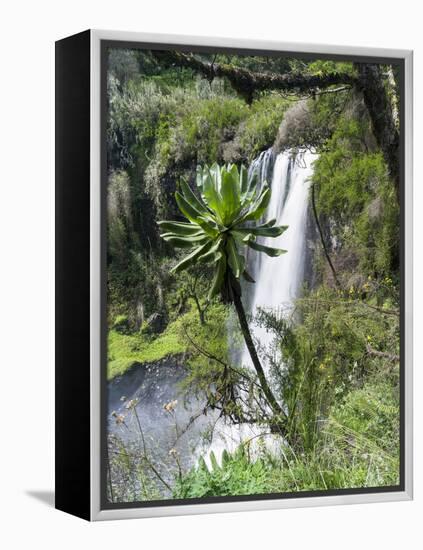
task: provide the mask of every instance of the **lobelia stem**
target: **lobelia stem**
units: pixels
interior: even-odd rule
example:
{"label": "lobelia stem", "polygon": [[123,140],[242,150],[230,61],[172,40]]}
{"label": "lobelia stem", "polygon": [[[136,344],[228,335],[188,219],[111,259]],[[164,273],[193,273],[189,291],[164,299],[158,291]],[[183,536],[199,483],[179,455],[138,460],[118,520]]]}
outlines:
{"label": "lobelia stem", "polygon": [[262,366],[259,359],[251,334],[241,298],[236,291],[232,291],[232,297],[238,317],[240,325],[248,351],[260,382],[261,387],[265,395],[270,406],[275,414],[283,418],[287,417],[277,401],[272,391],[269,386]]}

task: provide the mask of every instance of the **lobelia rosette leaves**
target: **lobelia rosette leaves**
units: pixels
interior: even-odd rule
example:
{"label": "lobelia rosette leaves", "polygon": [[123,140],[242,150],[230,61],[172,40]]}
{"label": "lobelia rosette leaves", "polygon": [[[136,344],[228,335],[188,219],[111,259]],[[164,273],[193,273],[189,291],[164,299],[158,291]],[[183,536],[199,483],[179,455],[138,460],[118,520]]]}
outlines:
{"label": "lobelia rosette leaves", "polygon": [[214,266],[214,276],[209,297],[215,296],[221,291],[230,272],[238,282],[242,275],[248,282],[255,282],[245,269],[246,261],[243,253],[246,247],[273,257],[283,254],[285,250],[268,246],[257,242],[260,237],[275,238],[280,236],[288,227],[276,225],[276,218],[255,226],[251,222],[258,222],[264,215],[270,201],[271,191],[266,182],[259,189],[257,177],[249,178],[246,168],[241,165],[240,169],[234,164],[220,166],[216,163],[210,166],[197,166],[196,181],[198,193],[197,195],[183,178],[180,182],[179,189],[175,194],[176,201],[181,212],[189,222],[169,221],[160,221],[161,237],[177,248],[188,249],[188,253],[171,271],[178,272],[200,262]]}

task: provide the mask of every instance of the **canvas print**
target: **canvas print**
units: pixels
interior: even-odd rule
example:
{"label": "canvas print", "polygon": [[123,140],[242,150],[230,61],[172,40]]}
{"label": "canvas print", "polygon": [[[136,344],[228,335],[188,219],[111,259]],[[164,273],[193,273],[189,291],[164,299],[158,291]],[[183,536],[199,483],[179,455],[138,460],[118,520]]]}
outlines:
{"label": "canvas print", "polygon": [[105,292],[107,353],[105,358],[103,423],[104,449],[102,461],[106,502],[112,505],[160,502],[192,502],[291,495],[334,494],[338,491],[391,490],[400,485],[400,400],[401,392],[400,329],[401,264],[400,234],[401,170],[401,67],[390,60],[369,61],[277,53],[159,47],[152,49],[115,43],[104,50],[104,100],[106,284]]}

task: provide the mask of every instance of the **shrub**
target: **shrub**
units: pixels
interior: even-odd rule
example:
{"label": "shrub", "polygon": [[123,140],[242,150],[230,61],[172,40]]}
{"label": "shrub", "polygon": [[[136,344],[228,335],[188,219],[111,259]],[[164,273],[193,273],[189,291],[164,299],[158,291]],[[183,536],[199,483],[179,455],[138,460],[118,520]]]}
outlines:
{"label": "shrub", "polygon": [[[320,438],[319,424],[328,416],[328,411],[348,393],[359,386],[371,374],[382,371],[385,377],[392,373],[392,382],[395,386],[399,363],[386,358],[369,355],[368,348],[384,351],[393,357],[399,354],[399,318],[396,314],[383,315],[383,308],[372,307],[380,292],[378,285],[372,286],[374,281],[367,281],[365,285],[367,294],[367,302],[360,298],[360,289],[351,289],[346,298],[341,291],[320,287],[307,293],[296,302],[295,315],[287,320],[269,311],[261,311],[257,320],[261,325],[274,334],[274,345],[284,359],[283,369],[279,360],[270,349],[269,359],[275,384],[279,387],[280,400],[286,404],[289,417],[289,441],[301,451],[312,451]],[[395,289],[391,287],[391,295],[395,295]]]}
{"label": "shrub", "polygon": [[242,158],[251,161],[260,154],[260,152],[272,146],[274,142],[279,128],[286,112],[291,103],[276,93],[271,93],[262,96],[253,102],[244,123],[238,128],[237,135]]}
{"label": "shrub", "polygon": [[374,139],[371,135],[368,115],[362,112],[356,101],[338,120],[335,130],[327,145],[327,151],[321,153],[314,166],[313,182],[316,190],[317,211],[326,228],[327,242],[332,243],[335,264],[339,264],[341,269],[345,263],[348,269],[358,271],[366,278],[370,276],[381,279],[399,271],[399,210],[394,185],[389,176],[386,164],[381,153],[374,150]]}
{"label": "shrub", "polygon": [[198,466],[180,480],[177,480],[174,491],[174,498],[195,498],[213,496],[252,495],[266,492],[269,483],[268,478],[269,472],[265,462],[259,459],[253,462],[249,460],[245,447],[241,445],[233,455],[224,451],[222,457],[222,464],[219,465],[213,452],[210,453],[211,466],[207,466],[203,458],[199,460]]}

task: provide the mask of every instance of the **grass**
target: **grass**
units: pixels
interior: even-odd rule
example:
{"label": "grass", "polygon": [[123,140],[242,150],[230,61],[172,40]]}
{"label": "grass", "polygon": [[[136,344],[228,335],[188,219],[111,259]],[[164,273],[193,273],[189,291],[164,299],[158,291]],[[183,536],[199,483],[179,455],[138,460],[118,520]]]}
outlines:
{"label": "grass", "polygon": [[166,357],[184,352],[187,348],[179,336],[179,327],[180,321],[178,320],[168,325],[163,333],[154,338],[140,333],[128,334],[122,334],[114,330],[110,330],[108,336],[108,363],[107,376],[109,380],[124,373],[136,363],[147,363],[157,361]]}
{"label": "grass", "polygon": [[[191,358],[198,358],[198,352],[191,347],[186,335],[186,331],[197,341],[216,355],[224,357],[227,345],[226,338],[226,322],[228,313],[225,307],[216,303],[209,307],[206,314],[207,324],[202,326],[199,321],[198,314],[191,301],[187,311],[169,323],[164,332],[158,335],[151,335],[144,332],[125,334],[113,329],[108,330],[108,380],[123,374],[136,363],[146,363],[158,361],[170,356],[188,352]],[[211,368],[207,359],[207,369]]]}

